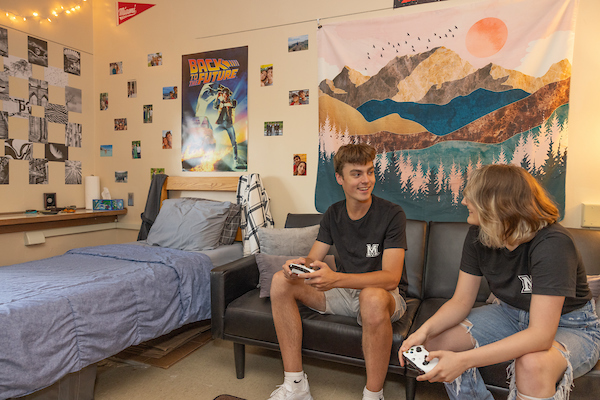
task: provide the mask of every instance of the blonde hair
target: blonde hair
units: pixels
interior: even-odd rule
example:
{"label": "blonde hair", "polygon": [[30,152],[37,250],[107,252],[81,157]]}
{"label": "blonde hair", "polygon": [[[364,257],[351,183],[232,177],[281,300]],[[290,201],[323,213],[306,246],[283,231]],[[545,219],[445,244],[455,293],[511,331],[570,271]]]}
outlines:
{"label": "blonde hair", "polygon": [[374,160],[376,155],[376,149],[368,144],[360,143],[358,144],[349,144],[341,146],[336,153],[334,157],[334,164],[335,172],[341,176],[343,176],[343,169],[346,164],[350,164],[365,165]]}
{"label": "blonde hair", "polygon": [[480,227],[479,239],[486,247],[499,248],[509,245],[516,245],[531,240],[540,229],[557,221],[559,217],[558,209],[545,190],[525,169],[511,165],[486,165],[472,173],[463,193],[465,199],[474,206],[479,215]]}

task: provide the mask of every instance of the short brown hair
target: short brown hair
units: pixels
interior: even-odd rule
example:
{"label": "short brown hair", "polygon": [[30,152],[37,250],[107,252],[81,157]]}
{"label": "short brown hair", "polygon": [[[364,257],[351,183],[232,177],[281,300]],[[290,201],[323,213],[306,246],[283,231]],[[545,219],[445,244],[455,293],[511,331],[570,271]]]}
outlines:
{"label": "short brown hair", "polygon": [[486,165],[473,172],[464,190],[463,195],[475,208],[479,214],[480,228],[479,240],[486,246],[496,248],[517,244],[531,240],[540,229],[557,221],[559,217],[558,209],[545,190],[525,169],[514,165]]}
{"label": "short brown hair", "polygon": [[345,164],[350,164],[365,165],[374,160],[376,155],[376,150],[372,146],[362,143],[357,144],[349,144],[341,146],[336,153],[334,157],[334,167],[336,173],[342,176]]}

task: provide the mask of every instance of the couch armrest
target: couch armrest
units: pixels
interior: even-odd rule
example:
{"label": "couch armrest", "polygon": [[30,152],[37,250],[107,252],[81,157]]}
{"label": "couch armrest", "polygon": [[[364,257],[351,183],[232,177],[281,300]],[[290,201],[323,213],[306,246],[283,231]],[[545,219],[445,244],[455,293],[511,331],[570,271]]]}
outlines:
{"label": "couch armrest", "polygon": [[225,310],[229,303],[251,290],[256,288],[259,281],[259,273],[254,254],[212,269],[210,275],[211,301],[211,328],[213,338],[222,338],[223,334]]}

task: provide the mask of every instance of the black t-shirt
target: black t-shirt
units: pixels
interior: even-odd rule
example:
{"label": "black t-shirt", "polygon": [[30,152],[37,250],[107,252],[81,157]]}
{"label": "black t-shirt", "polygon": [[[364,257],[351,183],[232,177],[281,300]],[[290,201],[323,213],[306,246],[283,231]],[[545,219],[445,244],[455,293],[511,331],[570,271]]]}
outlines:
{"label": "black t-shirt", "polygon": [[568,231],[556,222],[540,230],[532,240],[521,244],[513,252],[505,248],[495,249],[484,246],[478,239],[479,227],[471,226],[464,244],[461,265],[461,270],[470,274],[485,277],[493,294],[505,303],[522,310],[529,311],[531,294],[565,296],[562,314],[578,309],[591,299],[591,293],[587,284],[586,272],[580,255]]}
{"label": "black t-shirt", "polygon": [[[383,251],[388,248],[400,248],[407,249],[406,232],[406,216],[401,206],[372,195],[372,203],[367,213],[360,219],[355,221],[350,219],[347,212],[345,200],[333,204],[323,215],[317,240],[329,245],[335,244],[339,257],[336,263],[339,272],[350,273],[362,273],[382,270],[382,259]],[[406,289],[408,284],[405,267],[403,268],[401,280],[398,287],[401,295],[405,297]]]}

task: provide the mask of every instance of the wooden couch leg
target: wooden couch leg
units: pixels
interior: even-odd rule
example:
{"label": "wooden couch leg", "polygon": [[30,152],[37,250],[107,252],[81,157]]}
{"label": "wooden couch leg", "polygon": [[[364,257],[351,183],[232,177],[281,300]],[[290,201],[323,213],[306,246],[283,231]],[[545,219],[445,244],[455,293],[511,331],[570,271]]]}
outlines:
{"label": "wooden couch leg", "polygon": [[235,366],[237,379],[243,379],[245,372],[245,344],[234,343],[234,352]]}
{"label": "wooden couch leg", "polygon": [[414,400],[416,395],[416,387],[417,383],[416,378],[412,378],[407,376],[406,379],[405,392],[406,396],[406,400]]}

